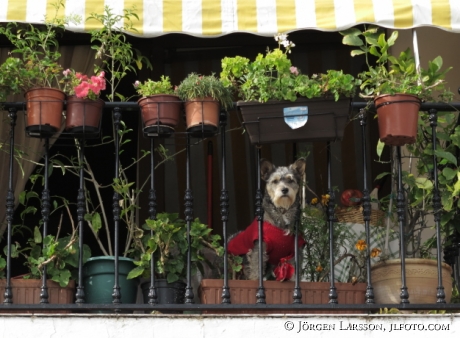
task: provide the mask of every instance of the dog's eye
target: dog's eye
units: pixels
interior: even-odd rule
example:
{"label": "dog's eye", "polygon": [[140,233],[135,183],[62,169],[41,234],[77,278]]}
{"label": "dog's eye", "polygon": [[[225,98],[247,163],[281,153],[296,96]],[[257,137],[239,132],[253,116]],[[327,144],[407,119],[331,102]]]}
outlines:
{"label": "dog's eye", "polygon": [[293,183],[294,181],[294,180],[289,178],[287,181],[287,183]]}
{"label": "dog's eye", "polygon": [[279,182],[280,181],[276,179],[271,182],[274,184],[278,184]]}

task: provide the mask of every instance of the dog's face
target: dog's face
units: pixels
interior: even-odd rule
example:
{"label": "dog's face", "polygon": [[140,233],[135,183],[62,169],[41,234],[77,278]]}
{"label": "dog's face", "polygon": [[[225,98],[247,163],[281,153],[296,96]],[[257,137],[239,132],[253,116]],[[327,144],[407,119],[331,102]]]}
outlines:
{"label": "dog's face", "polygon": [[261,161],[261,177],[266,183],[266,192],[270,197],[275,207],[280,208],[289,209],[296,199],[302,178],[305,171],[305,160],[301,158],[288,167],[275,167],[270,161],[263,159]]}

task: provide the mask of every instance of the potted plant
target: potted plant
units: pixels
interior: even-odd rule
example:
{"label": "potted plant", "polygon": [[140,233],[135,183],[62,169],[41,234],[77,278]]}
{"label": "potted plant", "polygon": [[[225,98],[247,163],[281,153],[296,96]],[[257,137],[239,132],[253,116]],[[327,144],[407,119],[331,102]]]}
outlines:
{"label": "potted plant", "polygon": [[[75,227],[69,207],[69,202],[63,198],[55,195],[50,216],[62,209],[66,211],[69,217],[72,228],[71,233],[65,236],[60,237],[63,219],[62,214],[55,234],[43,236],[41,226],[35,226],[31,231],[31,235],[24,244],[17,241],[11,245],[11,259],[22,259],[27,273],[11,278],[11,284],[13,296],[12,302],[16,304],[39,304],[41,300],[41,292],[44,274],[46,272],[46,284],[48,292],[48,303],[53,304],[69,304],[74,302],[75,294],[75,282],[78,278],[77,273],[79,262],[80,251],[78,243],[78,228]],[[26,216],[36,214],[35,201],[41,203],[39,196],[32,190],[22,192],[19,197],[19,201],[24,210],[20,214],[23,224],[16,227],[16,231],[23,233],[30,230],[25,224]],[[4,270],[6,266],[5,260],[0,257],[0,302],[4,301],[6,283]],[[91,251],[88,245],[83,245],[83,263],[91,256]],[[36,178],[43,177],[38,173],[31,178],[32,182],[37,182]],[[3,250],[6,256],[7,247]]]}
{"label": "potted plant", "polygon": [[[395,43],[398,37],[398,31],[394,31],[388,38],[377,28],[372,27],[362,32],[358,29],[352,28],[343,32],[343,43],[360,48],[351,52],[352,56],[365,54],[368,69],[358,75],[362,81],[360,87],[361,91],[360,96],[367,99],[372,99],[378,116],[380,138],[385,144],[397,146],[414,143],[416,139],[418,115],[421,101],[433,101],[435,92],[441,92],[438,97],[445,102],[452,99],[453,94],[448,91],[444,90],[444,76],[452,67],[442,70],[442,58],[439,56],[428,62],[428,69],[417,69],[416,61],[409,47],[397,57],[390,54],[389,50]],[[376,57],[375,65],[371,63],[371,55]]]}
{"label": "potted plant", "polygon": [[344,129],[349,118],[351,99],[356,89],[357,81],[353,76],[336,70],[329,70],[324,74],[304,75],[292,63],[288,56],[295,44],[287,39],[287,34],[277,34],[274,39],[278,42],[278,47],[273,50],[268,50],[265,55],[259,54],[253,61],[241,56],[222,58],[222,70],[220,77],[226,87],[231,89],[238,97],[237,105],[241,112],[246,130],[252,144],[259,144],[273,142],[283,142],[295,140],[315,141],[340,140],[343,136]]}
{"label": "potted plant", "polygon": [[103,109],[105,102],[99,98],[101,91],[106,89],[105,73],[103,71],[96,75],[91,77],[69,69],[63,71],[64,92],[67,94],[66,109],[66,131],[73,133],[98,133],[100,129],[100,125]]}
{"label": "potted plant", "polygon": [[141,97],[138,101],[144,126],[144,130],[147,134],[151,132],[161,135],[169,136],[174,129],[180,122],[180,113],[182,105],[179,98],[175,93],[172,85],[168,76],[161,76],[160,81],[153,81],[149,79],[143,82],[137,81],[133,84],[137,92]]}
{"label": "potted plant", "polygon": [[[187,241],[187,229],[184,220],[180,219],[176,213],[159,213],[155,220],[147,220],[143,227],[143,232],[136,240],[135,246],[140,253],[139,259],[133,263],[137,266],[129,273],[128,278],[151,277],[151,259],[154,258],[155,266],[155,287],[159,289],[158,300],[159,304],[178,303],[184,303],[185,285],[184,280],[186,279],[188,242]],[[210,250],[219,257],[223,254],[223,249],[219,242],[221,236],[212,234],[212,229],[196,219],[191,223],[190,236],[192,274],[196,274],[199,268],[202,272],[206,268],[212,268],[207,265],[204,251]],[[150,281],[141,284],[145,303],[148,303],[148,293],[151,286]]]}
{"label": "potted plant", "polygon": [[12,21],[5,26],[0,28],[0,34],[6,37],[14,47],[12,53],[0,67],[0,84],[3,94],[12,94],[25,93],[27,104],[27,125],[26,130],[32,135],[52,135],[61,128],[63,107],[65,99],[65,94],[61,89],[60,79],[62,75],[62,68],[58,62],[61,55],[58,50],[58,35],[62,33],[69,22],[77,22],[76,17],[67,17],[63,19],[58,19],[58,12],[63,5],[63,1],[61,0],[54,5],[55,9],[54,18],[45,21],[43,26],[23,25]]}
{"label": "potted plant", "polygon": [[[112,139],[116,155],[114,162],[117,169],[110,183],[101,184],[105,177],[96,177],[89,163],[83,159],[73,162],[72,170],[77,173],[83,162],[91,184],[91,191],[95,194],[87,200],[85,214],[85,218],[102,254],[91,258],[84,264],[84,282],[86,302],[91,303],[112,303],[116,297],[122,303],[136,303],[139,280],[130,280],[126,278],[129,272],[133,268],[132,247],[133,239],[139,228],[136,222],[136,215],[140,190],[130,181],[126,170],[131,166],[135,165],[150,153],[146,152],[125,167],[120,159],[120,155],[123,151],[122,146],[130,142],[126,135],[132,131],[121,119],[121,110],[114,110],[113,119]],[[117,13],[106,5],[102,13],[91,13],[87,18],[88,22],[96,22],[102,28],[90,30],[92,47],[96,52],[96,58],[101,60],[101,65],[95,67],[97,73],[105,72],[106,76],[107,97],[109,101],[127,101],[127,98],[119,93],[118,89],[124,78],[130,73],[134,73],[145,64],[151,66],[148,60],[136,50],[132,46],[127,40],[126,32],[136,32],[132,22],[139,19],[133,8],[125,8],[122,13]],[[114,221],[118,223],[118,229],[126,228],[125,243],[115,243],[112,234]],[[105,188],[113,189],[114,193],[113,198],[119,202],[108,206],[104,202],[100,191]],[[118,277],[115,276],[115,264],[119,265]],[[110,221],[111,213],[109,209],[113,209],[113,219]],[[116,284],[118,289],[113,290]],[[102,142],[101,147],[106,143]]]}
{"label": "potted plant", "polygon": [[187,131],[192,132],[214,134],[217,130],[219,122],[220,107],[227,109],[232,106],[232,99],[230,91],[223,84],[214,74],[208,75],[200,75],[195,73],[191,73],[181,82],[177,88],[177,94],[181,100],[185,101],[185,108]]}
{"label": "potted plant", "polygon": [[[458,215],[457,211],[460,191],[458,187],[458,167],[457,158],[459,143],[458,135],[460,131],[458,124],[458,112],[438,112],[438,123],[436,129],[436,138],[433,137],[432,127],[428,114],[421,114],[418,123],[417,135],[415,143],[407,145],[408,157],[413,159],[406,170],[402,172],[403,193],[406,199],[404,231],[405,245],[403,249],[405,254],[406,276],[410,303],[437,303],[438,271],[434,250],[438,246],[436,233],[431,236],[425,235],[432,226],[433,218],[439,220],[441,245],[445,250],[452,244],[456,245],[455,235],[459,230]],[[401,273],[401,260],[384,260],[372,267],[372,277],[376,287],[376,301],[383,302],[400,302]],[[450,301],[452,293],[451,274],[452,268],[448,265],[449,257],[445,253],[442,269],[442,278],[446,302]],[[392,214],[395,210],[390,206],[390,202],[395,205],[395,192],[381,200]],[[436,141],[436,161],[438,181],[436,191],[434,182],[433,141]],[[439,198],[441,203],[436,207],[433,203]],[[395,172],[390,174],[395,177]]]}

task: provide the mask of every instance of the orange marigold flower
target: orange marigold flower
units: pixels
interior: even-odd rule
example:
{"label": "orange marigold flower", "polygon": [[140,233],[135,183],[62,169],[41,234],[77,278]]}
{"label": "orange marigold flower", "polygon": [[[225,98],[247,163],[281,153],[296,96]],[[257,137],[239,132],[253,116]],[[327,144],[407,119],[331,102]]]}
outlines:
{"label": "orange marigold flower", "polygon": [[362,251],[366,249],[367,247],[366,241],[364,240],[358,240],[355,245],[356,249],[360,251]]}
{"label": "orange marigold flower", "polygon": [[374,258],[379,256],[381,252],[382,251],[378,248],[373,248],[370,254],[371,257]]}
{"label": "orange marigold flower", "polygon": [[328,194],[324,195],[322,195],[322,202],[320,202],[324,205],[327,205],[330,199],[330,195]]}
{"label": "orange marigold flower", "polygon": [[320,265],[319,264],[316,268],[317,273],[318,272],[322,272],[323,271],[323,267]]}
{"label": "orange marigold flower", "polygon": [[312,198],[311,203],[312,205],[316,205],[318,202],[318,198],[314,197],[316,198]]}

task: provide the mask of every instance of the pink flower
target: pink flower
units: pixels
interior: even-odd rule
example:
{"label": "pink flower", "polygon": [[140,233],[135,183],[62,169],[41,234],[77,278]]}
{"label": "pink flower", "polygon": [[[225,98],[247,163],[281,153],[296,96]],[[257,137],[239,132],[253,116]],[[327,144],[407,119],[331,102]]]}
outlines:
{"label": "pink flower", "polygon": [[103,78],[105,77],[105,72],[103,71],[101,71],[99,75],[98,76],[98,77]]}
{"label": "pink flower", "polygon": [[85,98],[88,94],[90,87],[89,83],[85,82],[82,82],[81,84],[75,87],[75,95],[79,98]]}
{"label": "pink flower", "polygon": [[290,72],[295,75],[299,75],[299,71],[298,71],[297,67],[291,66],[290,68]]}
{"label": "pink flower", "polygon": [[140,83],[137,79],[134,84],[135,89],[136,88],[139,87]]}
{"label": "pink flower", "polygon": [[63,74],[66,78],[71,72],[71,70],[69,69],[67,69],[63,71]]}

